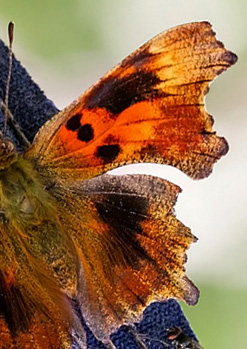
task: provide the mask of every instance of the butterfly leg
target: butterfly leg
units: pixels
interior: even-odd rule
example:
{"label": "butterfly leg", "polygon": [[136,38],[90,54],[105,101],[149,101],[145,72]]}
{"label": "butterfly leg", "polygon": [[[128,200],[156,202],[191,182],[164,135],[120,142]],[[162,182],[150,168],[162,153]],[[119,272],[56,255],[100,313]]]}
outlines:
{"label": "butterfly leg", "polygon": [[139,348],[144,349],[148,349],[147,345],[145,343],[142,339],[140,334],[137,331],[136,327],[134,325],[130,324],[128,325],[129,331],[132,335],[135,342],[138,346]]}
{"label": "butterfly leg", "polygon": [[109,349],[116,349],[116,348],[113,342],[109,339],[107,342],[104,342],[106,348]]}

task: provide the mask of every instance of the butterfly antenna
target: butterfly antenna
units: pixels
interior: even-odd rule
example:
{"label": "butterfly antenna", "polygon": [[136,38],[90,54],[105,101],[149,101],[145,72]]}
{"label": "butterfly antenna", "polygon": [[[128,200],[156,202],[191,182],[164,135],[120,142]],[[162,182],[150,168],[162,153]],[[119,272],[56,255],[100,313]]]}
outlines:
{"label": "butterfly antenna", "polygon": [[5,101],[4,102],[5,106],[4,121],[4,134],[6,131],[7,119],[9,118],[8,111],[9,95],[11,76],[12,70],[13,54],[12,47],[14,35],[14,24],[13,22],[9,22],[8,27],[9,49],[9,58],[8,75],[6,85]]}
{"label": "butterfly antenna", "polygon": [[9,57],[8,74],[6,84],[6,88],[5,99],[3,104],[4,112],[4,134],[6,134],[6,131],[7,123],[9,123],[13,129],[16,135],[22,142],[26,148],[30,147],[30,143],[24,134],[21,130],[19,125],[15,119],[14,121],[14,118],[8,107],[9,101],[9,95],[11,78],[13,61],[13,53],[12,46],[14,38],[14,24],[11,20],[8,25],[9,50]]}

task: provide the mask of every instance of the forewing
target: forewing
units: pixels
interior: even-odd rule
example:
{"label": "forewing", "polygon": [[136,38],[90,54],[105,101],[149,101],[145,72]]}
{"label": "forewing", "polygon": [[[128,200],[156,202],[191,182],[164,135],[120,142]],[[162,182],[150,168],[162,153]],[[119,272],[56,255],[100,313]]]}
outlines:
{"label": "forewing", "polygon": [[136,162],[155,162],[164,163],[177,167],[193,178],[202,178],[209,175],[215,162],[228,151],[228,146],[225,139],[216,135],[212,128],[213,121],[204,108],[204,96],[207,92],[209,84],[216,76],[236,62],[236,56],[224,48],[223,44],[216,39],[210,24],[205,21],[178,26],[162,33],[144,45],[117,66],[67,108],[42,127],[26,157],[34,160],[36,166],[46,167],[53,176],[60,178],[82,179],[89,178],[121,165]]}

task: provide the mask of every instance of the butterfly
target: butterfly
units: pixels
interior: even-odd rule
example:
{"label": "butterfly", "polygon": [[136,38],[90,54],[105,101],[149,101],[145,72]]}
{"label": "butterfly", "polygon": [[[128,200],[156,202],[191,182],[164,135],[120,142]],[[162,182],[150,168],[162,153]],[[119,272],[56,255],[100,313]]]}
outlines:
{"label": "butterfly", "polygon": [[175,349],[203,349],[199,343],[199,342],[192,338],[188,336],[178,327],[173,327],[175,328],[170,328],[168,331],[168,338],[172,343]]}
{"label": "butterfly", "polygon": [[42,126],[30,147],[25,152],[19,152],[15,144],[2,132],[0,139],[0,348],[71,348],[71,332],[77,332],[81,347],[86,347],[85,334],[70,300],[76,300],[87,325],[99,340],[108,343],[110,334],[121,325],[130,323],[139,319],[144,308],[153,301],[171,298],[180,299],[193,306],[198,300],[199,291],[185,273],[186,250],[196,239],[188,229],[175,217],[174,208],[180,188],[164,179],[147,175],[130,175],[114,176],[105,172],[126,164],[141,162],[149,162],[166,164],[176,167],[192,178],[197,179],[206,177],[212,172],[213,164],[228,152],[227,141],[212,130],[213,118],[204,110],[204,96],[207,92],[209,84],[216,76],[236,62],[236,55],[226,50],[221,42],[217,41],[210,24],[205,21],[181,25],[166,31],[155,37],[125,59],[70,105]]}

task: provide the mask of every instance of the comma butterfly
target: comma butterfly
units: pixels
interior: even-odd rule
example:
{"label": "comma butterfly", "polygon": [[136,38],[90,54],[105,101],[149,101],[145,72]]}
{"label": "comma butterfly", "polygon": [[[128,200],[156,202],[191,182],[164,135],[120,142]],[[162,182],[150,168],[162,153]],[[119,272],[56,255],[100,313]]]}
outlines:
{"label": "comma butterfly", "polygon": [[204,178],[210,174],[214,163],[228,151],[227,141],[212,130],[213,120],[204,109],[204,96],[207,92],[209,84],[216,76],[236,62],[237,56],[226,50],[221,42],[217,41],[209,23],[202,22],[182,25],[166,31],[155,37],[124,60],[64,110],[56,115],[41,128],[28,150],[22,153],[18,152],[13,142],[1,133],[0,140],[0,348],[71,348],[70,331],[78,332],[83,348],[85,344],[84,334],[69,299],[75,299],[80,305],[86,323],[100,341],[107,342],[111,333],[124,323],[128,324],[139,319],[144,308],[152,301],[171,298],[181,299],[192,305],[198,301],[199,292],[185,272],[186,250],[196,239],[191,233],[174,215],[174,205],[181,188],[163,179],[146,175],[129,175],[115,176],[104,173],[109,170],[129,163],[144,162],[160,163],[175,166],[194,179]]}

